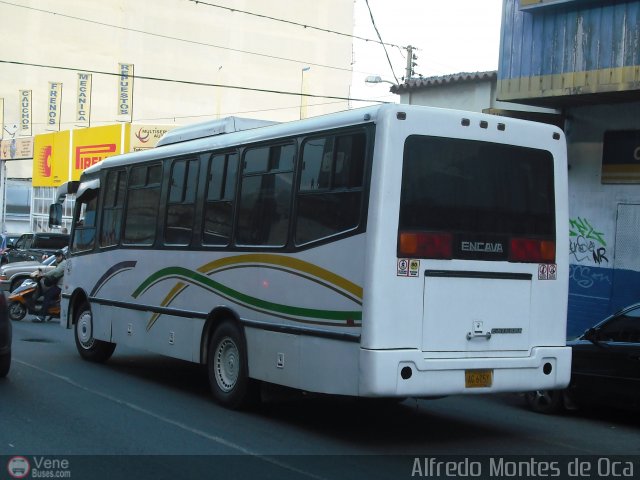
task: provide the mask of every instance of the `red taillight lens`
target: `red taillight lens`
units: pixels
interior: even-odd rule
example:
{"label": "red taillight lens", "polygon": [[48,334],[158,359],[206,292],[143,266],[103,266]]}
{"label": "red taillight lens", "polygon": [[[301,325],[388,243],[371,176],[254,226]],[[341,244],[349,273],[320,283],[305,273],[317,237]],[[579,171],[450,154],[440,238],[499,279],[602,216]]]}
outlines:
{"label": "red taillight lens", "polygon": [[442,259],[452,259],[452,235],[447,233],[409,232],[399,232],[398,253],[399,257],[419,258]]}
{"label": "red taillight lens", "polygon": [[555,263],[555,241],[520,238],[511,238],[510,248],[509,261],[513,262],[536,263]]}

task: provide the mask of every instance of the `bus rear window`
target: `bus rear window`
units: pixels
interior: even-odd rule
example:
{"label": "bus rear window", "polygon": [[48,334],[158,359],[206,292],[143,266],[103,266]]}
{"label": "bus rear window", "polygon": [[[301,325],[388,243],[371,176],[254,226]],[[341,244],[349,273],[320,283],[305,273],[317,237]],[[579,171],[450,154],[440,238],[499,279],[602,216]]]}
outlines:
{"label": "bus rear window", "polygon": [[414,135],[405,142],[399,226],[398,255],[411,257],[504,260],[522,262],[555,262],[555,215],[553,157],[548,151],[509,145],[468,140]]}

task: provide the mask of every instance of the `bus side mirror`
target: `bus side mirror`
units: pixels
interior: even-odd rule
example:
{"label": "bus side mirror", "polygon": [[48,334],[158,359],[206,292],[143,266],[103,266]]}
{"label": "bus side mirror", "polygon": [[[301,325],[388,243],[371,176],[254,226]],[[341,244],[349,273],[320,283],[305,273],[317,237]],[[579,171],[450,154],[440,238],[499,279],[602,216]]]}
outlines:
{"label": "bus side mirror", "polygon": [[56,226],[61,226],[62,222],[62,204],[58,203],[55,203],[50,205],[49,215],[49,219],[48,224],[49,228]]}

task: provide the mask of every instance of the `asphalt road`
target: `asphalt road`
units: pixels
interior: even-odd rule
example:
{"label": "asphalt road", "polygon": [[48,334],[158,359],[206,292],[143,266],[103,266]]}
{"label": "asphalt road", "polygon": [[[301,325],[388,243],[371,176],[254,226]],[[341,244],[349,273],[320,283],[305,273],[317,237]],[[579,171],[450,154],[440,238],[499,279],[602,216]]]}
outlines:
{"label": "asphalt road", "polygon": [[[314,397],[271,388],[264,390],[265,402],[253,412],[234,412],[215,405],[209,394],[205,370],[200,366],[118,346],[110,361],[100,366],[81,360],[75,349],[72,330],[63,330],[58,323],[36,324],[27,319],[14,324],[13,361],[9,376],[0,382],[0,454],[6,461],[18,455],[30,460],[33,469],[37,459],[68,459],[72,478],[100,478],[101,473],[110,478],[195,478],[204,474],[206,478],[398,478],[416,476],[414,460],[455,455],[457,460],[483,454],[485,460],[515,455],[548,459],[562,454],[569,459],[580,456],[612,457],[616,455],[640,455],[640,418],[636,415],[602,409],[559,416],[545,416],[528,411],[519,395],[449,397],[436,400],[408,400],[400,404],[385,405],[330,397]],[[636,461],[634,475],[640,475],[640,461]],[[0,465],[0,478],[6,472]]]}

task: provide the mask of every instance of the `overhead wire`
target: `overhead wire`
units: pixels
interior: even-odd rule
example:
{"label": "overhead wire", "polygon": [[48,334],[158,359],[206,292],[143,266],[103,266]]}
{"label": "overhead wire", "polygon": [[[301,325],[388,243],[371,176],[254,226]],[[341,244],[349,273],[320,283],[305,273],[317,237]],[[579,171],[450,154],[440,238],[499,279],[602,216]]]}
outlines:
{"label": "overhead wire", "polygon": [[89,19],[61,13],[29,6],[17,4],[4,0],[0,0],[0,4],[2,4],[34,11],[78,21],[135,33],[196,45],[214,48],[250,55],[283,61],[336,70],[360,73],[369,73],[367,72],[358,72],[350,68],[341,67],[318,63],[255,52],[203,42],[176,37],[164,34],[147,31]]}
{"label": "overhead wire", "polygon": [[381,39],[376,40],[336,31],[320,27],[300,23],[293,21],[256,13],[212,3],[199,0],[187,0],[196,4],[200,4],[216,8],[227,10],[231,12],[237,12],[252,16],[283,23],[298,26],[305,28],[312,29],[324,32],[352,38],[367,42],[379,43],[383,45],[400,48],[407,48],[396,44],[384,43]]}
{"label": "overhead wire", "polygon": [[396,75],[392,64],[387,50],[386,45],[382,40],[380,33],[376,25],[374,17],[369,4],[369,0],[365,0],[365,3],[369,12],[372,24],[383,48],[388,62],[393,76],[396,82],[396,85],[400,83]]}
{"label": "overhead wire", "polygon": [[[166,120],[171,120],[175,122],[182,119],[195,118],[220,117],[233,116],[258,113],[271,112],[285,110],[300,109],[299,104],[289,106],[264,109],[229,112],[224,112],[219,114],[215,113],[210,113],[183,115],[168,115],[159,117],[137,118],[132,119],[132,123],[143,122],[148,122]],[[306,105],[308,107],[326,106],[345,102],[343,101],[334,101],[330,102],[313,103]],[[110,119],[92,119],[92,124],[101,123],[109,124],[114,121]],[[78,121],[69,121],[65,122],[60,123],[66,125],[76,124]],[[33,122],[33,125],[49,125],[45,122]]]}
{"label": "overhead wire", "polygon": [[[140,75],[130,75],[130,78],[135,79],[164,82],[198,86],[226,88],[230,89],[284,95],[291,95],[299,97],[318,98],[330,99],[348,101],[356,101],[382,103],[388,103],[376,100],[353,98],[340,96],[324,95],[296,92],[240,86],[235,85],[200,82],[189,80],[182,80]],[[89,69],[85,69],[55,65],[49,65],[0,59],[0,63],[41,68],[45,68],[82,73],[88,73],[119,77],[121,73],[115,72],[108,72]]]}
{"label": "overhead wire", "polygon": [[[284,61],[331,69],[360,73],[367,73],[345,68],[248,51],[156,33],[84,18],[29,6],[17,4],[4,0],[0,0],[0,4],[26,9],[74,20],[165,39],[253,55]],[[247,87],[233,85],[199,82],[138,75],[133,75],[131,78],[145,80],[185,84],[189,85],[224,88],[301,97],[331,99],[339,101],[314,104],[308,106],[317,106],[346,101],[377,103],[389,103],[385,101],[376,99],[366,99],[338,96],[324,95]],[[227,7],[197,0],[195,3],[228,10],[266,19],[349,37],[367,42],[371,42],[398,48],[399,49],[406,48],[397,45],[383,42],[378,32],[379,41],[309,25],[251,12]],[[54,65],[48,65],[7,60],[0,60],[0,63],[62,70],[112,76],[119,76],[119,73]],[[264,111],[282,110],[292,108],[300,108],[297,106],[270,109],[249,111],[236,113],[258,113]],[[210,114],[203,115],[189,115],[181,117],[161,117],[164,118],[181,118],[215,116]]]}

